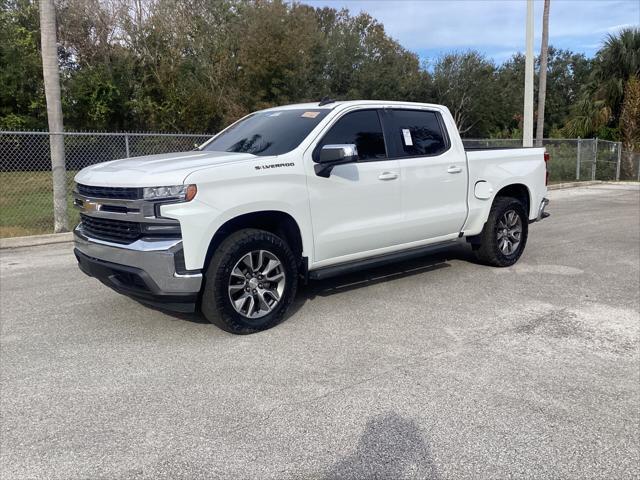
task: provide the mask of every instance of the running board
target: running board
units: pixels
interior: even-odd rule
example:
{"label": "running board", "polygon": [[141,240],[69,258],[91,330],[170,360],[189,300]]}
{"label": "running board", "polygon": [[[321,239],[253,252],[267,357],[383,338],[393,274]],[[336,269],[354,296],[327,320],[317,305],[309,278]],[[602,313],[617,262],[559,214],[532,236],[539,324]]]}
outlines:
{"label": "running board", "polygon": [[449,248],[459,243],[457,239],[448,241],[414,248],[406,250],[363,259],[316,269],[308,272],[308,278],[315,280],[320,280],[349,273],[354,271],[377,267],[384,265],[418,257]]}

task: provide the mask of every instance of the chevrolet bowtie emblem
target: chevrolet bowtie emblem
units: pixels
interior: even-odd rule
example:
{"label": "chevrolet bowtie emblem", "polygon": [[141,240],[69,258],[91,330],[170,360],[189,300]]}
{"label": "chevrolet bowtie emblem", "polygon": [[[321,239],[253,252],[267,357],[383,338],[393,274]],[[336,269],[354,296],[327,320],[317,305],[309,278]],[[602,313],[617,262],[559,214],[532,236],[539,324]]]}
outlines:
{"label": "chevrolet bowtie emblem", "polygon": [[83,210],[86,212],[93,212],[100,211],[101,207],[100,203],[88,201],[84,201],[83,206]]}

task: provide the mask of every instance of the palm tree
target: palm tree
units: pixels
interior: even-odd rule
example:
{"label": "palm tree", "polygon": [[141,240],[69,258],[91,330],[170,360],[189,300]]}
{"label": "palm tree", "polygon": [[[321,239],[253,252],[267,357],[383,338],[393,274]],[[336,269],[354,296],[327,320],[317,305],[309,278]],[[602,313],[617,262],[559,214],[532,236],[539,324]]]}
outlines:
{"label": "palm tree", "polygon": [[550,0],[545,0],[543,14],[543,24],[541,48],[538,99],[536,135],[536,139],[538,146],[542,146],[542,142],[544,137],[544,118],[546,94],[547,67],[548,61],[549,14],[550,4]]}
{"label": "palm tree", "polygon": [[[57,49],[55,9],[53,0],[40,0],[40,20],[42,60],[49,132],[63,132],[63,125]],[[54,233],[68,231],[64,142],[63,135],[49,135],[52,169],[54,218]]]}
{"label": "palm tree", "polygon": [[589,82],[584,87],[579,101],[575,106],[573,116],[564,128],[565,135],[584,137],[597,134],[600,129],[607,126],[619,130],[619,125],[626,92],[630,79],[640,77],[640,29],[633,27],[622,30],[617,34],[608,36],[602,48],[598,51]]}

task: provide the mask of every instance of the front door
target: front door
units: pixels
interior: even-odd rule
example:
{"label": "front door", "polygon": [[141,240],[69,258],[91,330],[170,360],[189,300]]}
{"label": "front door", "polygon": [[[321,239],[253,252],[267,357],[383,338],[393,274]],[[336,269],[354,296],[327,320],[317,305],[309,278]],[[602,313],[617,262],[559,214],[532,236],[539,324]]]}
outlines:
{"label": "front door", "polygon": [[[318,148],[331,144],[356,144],[359,157],[357,162],[334,167],[329,177],[325,178],[312,173],[308,174],[308,187],[314,238],[314,266],[321,266],[370,256],[375,250],[400,244],[398,228],[402,220],[400,183],[401,179],[398,161],[388,158],[380,117],[376,109],[349,111],[336,120],[319,142]],[[313,165],[311,148],[304,159],[307,165]]]}

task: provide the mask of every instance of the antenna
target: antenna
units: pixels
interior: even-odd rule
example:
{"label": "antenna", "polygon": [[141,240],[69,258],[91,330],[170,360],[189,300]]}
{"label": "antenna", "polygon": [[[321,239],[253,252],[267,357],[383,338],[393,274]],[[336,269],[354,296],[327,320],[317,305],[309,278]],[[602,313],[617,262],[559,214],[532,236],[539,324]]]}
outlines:
{"label": "antenna", "polygon": [[319,105],[319,106],[323,106],[335,102],[335,100],[328,97],[329,96],[325,96],[320,100]]}

